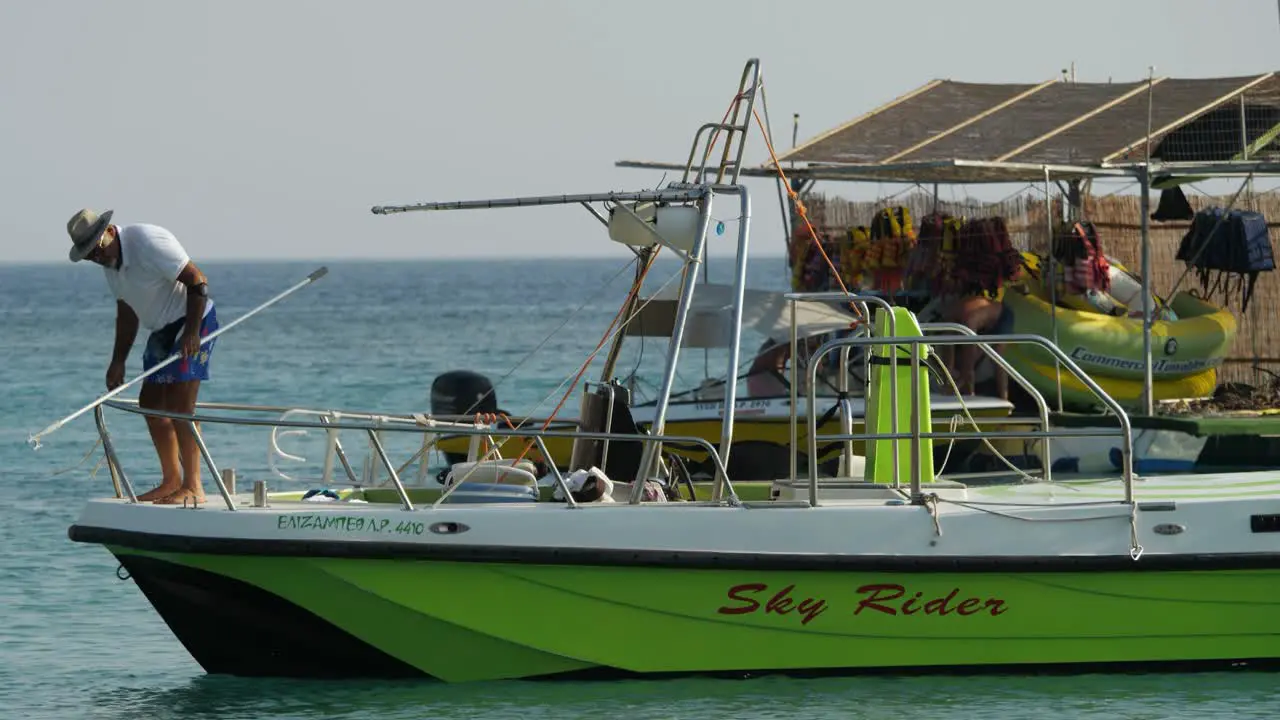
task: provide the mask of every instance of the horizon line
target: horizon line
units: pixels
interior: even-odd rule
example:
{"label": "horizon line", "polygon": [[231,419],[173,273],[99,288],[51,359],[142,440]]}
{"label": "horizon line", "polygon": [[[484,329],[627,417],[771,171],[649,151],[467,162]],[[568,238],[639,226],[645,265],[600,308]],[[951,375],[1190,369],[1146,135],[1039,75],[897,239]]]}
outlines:
{"label": "horizon line", "polygon": [[[320,256],[304,257],[276,256],[254,257],[211,257],[198,260],[198,264],[216,263],[312,263],[317,262],[348,263],[407,262],[465,262],[484,261],[497,262],[579,260],[602,260],[629,259],[624,257],[616,258],[610,255],[532,255],[504,254],[502,255],[453,255],[436,257],[426,256],[381,256],[373,257],[351,256]],[[71,265],[77,264],[64,259],[0,259],[0,267]],[[765,252],[760,254],[749,254],[749,259],[786,259],[786,252]],[[732,253],[721,254],[716,253],[706,257],[730,259],[736,256]]]}

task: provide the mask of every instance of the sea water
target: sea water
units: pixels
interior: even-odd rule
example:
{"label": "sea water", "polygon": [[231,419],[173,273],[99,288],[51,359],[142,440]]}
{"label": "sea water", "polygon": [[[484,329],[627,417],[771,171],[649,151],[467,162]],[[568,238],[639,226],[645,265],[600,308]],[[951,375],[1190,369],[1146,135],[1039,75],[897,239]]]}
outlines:
{"label": "sea water", "polygon": [[[291,681],[209,676],[192,660],[131,581],[117,579],[115,560],[101,547],[70,542],[66,534],[86,499],[112,492],[90,412],[47,437],[37,451],[27,444],[28,436],[101,395],[113,339],[114,305],[96,266],[56,265],[0,266],[0,658],[0,718],[252,718],[266,720],[289,718],[654,718],[1141,718],[1268,717],[1280,712],[1275,674],[1255,673],[981,677],[955,678],[698,679],[555,683],[518,681],[452,685],[429,682]],[[395,412],[428,412],[431,379],[447,369],[473,369],[497,383],[498,405],[512,413],[551,413],[621,307],[635,269],[621,259],[329,263],[330,274],[220,337],[202,401]],[[274,489],[306,489],[305,482],[285,479],[318,468],[319,437],[291,435],[278,438],[283,450],[307,460],[269,459],[268,431],[205,424],[208,445],[219,467],[235,468],[240,486],[262,478]],[[321,263],[209,263],[203,263],[223,326],[305,277]],[[156,459],[140,417],[109,409],[105,417],[126,468],[141,490],[154,484]],[[637,395],[653,395],[666,345],[629,340],[616,375],[637,375]],[[677,390],[726,373],[725,355],[692,349],[681,362]],[[785,271],[781,258],[765,258],[752,263],[752,287],[785,289]],[[542,622],[565,624],[565,632],[589,632],[592,618],[567,618],[548,608]],[[678,281],[673,263],[658,263],[645,283],[649,290]],[[732,263],[712,260],[711,281],[728,282]],[[388,440],[393,458],[408,459],[414,445]],[[141,333],[128,363],[128,378],[140,372]],[[579,387],[564,406],[575,414]]]}

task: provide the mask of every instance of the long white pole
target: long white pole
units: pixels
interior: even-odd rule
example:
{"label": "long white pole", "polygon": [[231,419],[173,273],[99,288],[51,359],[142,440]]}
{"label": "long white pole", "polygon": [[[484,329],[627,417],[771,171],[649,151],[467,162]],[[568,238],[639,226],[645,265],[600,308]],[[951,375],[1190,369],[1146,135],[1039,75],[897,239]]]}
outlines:
{"label": "long white pole", "polygon": [[1140,258],[1142,284],[1143,332],[1142,338],[1143,344],[1144,371],[1142,399],[1144,415],[1154,415],[1152,336],[1152,330],[1154,309],[1152,299],[1152,263],[1149,224],[1150,182],[1149,165],[1143,165],[1139,179],[1140,234],[1141,239]]}
{"label": "long white pole", "polygon": [[1151,262],[1151,248],[1149,224],[1151,179],[1150,164],[1153,100],[1154,66],[1149,66],[1148,81],[1148,98],[1147,131],[1144,155],[1144,161],[1139,179],[1140,192],[1139,205],[1141,215],[1140,222],[1140,267],[1143,311],[1143,342],[1144,374],[1142,398],[1144,414],[1150,416],[1154,414],[1154,403],[1152,343],[1152,331],[1154,309],[1152,305],[1153,285]]}
{"label": "long white pole", "polygon": [[[80,415],[90,410],[182,357],[180,351],[129,381],[111,390],[87,405],[29,437],[28,442],[38,449],[40,438],[53,432]],[[212,341],[218,336],[303,287],[321,278],[328,272],[327,267],[322,266],[310,274],[303,280],[299,282],[202,339],[202,344]]]}

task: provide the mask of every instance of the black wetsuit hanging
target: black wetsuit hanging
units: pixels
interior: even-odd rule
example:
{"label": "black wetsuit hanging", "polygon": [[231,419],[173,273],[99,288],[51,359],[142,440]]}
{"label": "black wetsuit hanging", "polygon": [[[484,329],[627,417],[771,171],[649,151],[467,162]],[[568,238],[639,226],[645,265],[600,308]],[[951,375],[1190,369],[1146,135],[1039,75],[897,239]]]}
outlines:
{"label": "black wetsuit hanging", "polygon": [[1226,293],[1230,292],[1231,280],[1238,278],[1237,286],[1242,296],[1241,312],[1246,310],[1252,296],[1258,274],[1274,270],[1275,264],[1273,251],[1265,218],[1259,213],[1241,210],[1225,211],[1217,206],[1197,212],[1187,233],[1181,241],[1176,257],[1194,269],[1207,299],[1220,288]]}

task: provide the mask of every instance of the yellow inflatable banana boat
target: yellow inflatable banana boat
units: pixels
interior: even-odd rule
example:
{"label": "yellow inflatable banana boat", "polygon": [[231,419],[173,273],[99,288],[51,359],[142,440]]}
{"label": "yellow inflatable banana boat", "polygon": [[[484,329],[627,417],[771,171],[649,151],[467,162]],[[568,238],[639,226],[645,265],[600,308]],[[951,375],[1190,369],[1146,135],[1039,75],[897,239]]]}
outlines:
{"label": "yellow inflatable banana boat", "polygon": [[[1013,318],[1000,332],[1037,334],[1051,339],[1121,405],[1134,406],[1141,400],[1144,376],[1141,285],[1139,278],[1117,263],[1110,263],[1111,292],[1101,299],[1072,295],[1060,299],[1056,314],[1056,339],[1048,289],[1039,271],[1040,257],[1024,252],[1028,270],[1021,288],[1003,293],[1003,303]],[[1158,315],[1152,326],[1153,395],[1155,400],[1208,397],[1217,385],[1217,369],[1233,344],[1237,326],[1233,315],[1186,292],[1179,292]],[[1059,374],[1050,353],[1031,345],[1009,345],[1003,353],[1010,363],[1049,399],[1056,399]],[[1064,369],[1061,373],[1063,405],[1086,406],[1098,404],[1087,388]],[[1105,315],[1100,307],[1113,311]],[[1161,305],[1155,297],[1153,307]]]}

